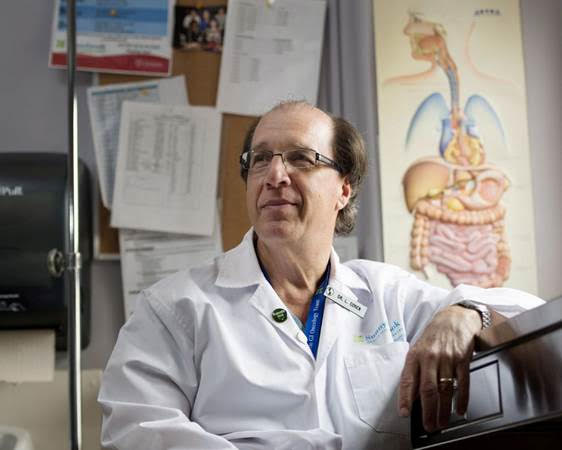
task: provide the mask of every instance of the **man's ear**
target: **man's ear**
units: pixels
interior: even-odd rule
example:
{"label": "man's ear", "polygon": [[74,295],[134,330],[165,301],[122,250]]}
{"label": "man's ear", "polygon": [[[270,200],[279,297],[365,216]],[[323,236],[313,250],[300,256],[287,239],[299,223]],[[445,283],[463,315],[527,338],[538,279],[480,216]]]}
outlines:
{"label": "man's ear", "polygon": [[352,194],[352,188],[350,183],[348,179],[348,177],[345,177],[342,184],[340,193],[337,204],[338,210],[342,210],[348,204]]}

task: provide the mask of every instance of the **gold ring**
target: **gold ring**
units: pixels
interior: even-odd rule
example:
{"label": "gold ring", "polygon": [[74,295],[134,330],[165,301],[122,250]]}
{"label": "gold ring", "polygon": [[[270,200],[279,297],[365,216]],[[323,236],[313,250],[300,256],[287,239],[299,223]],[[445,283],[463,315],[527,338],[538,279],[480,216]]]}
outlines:
{"label": "gold ring", "polygon": [[453,390],[456,390],[458,387],[458,382],[456,378],[450,377],[442,377],[444,378],[439,378],[439,385],[448,385],[450,384]]}

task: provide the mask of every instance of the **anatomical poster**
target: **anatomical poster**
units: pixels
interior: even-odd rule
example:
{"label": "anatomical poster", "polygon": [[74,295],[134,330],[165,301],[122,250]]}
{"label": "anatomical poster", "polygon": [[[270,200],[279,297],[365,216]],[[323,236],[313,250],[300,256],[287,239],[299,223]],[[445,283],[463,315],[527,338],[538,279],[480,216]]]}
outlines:
{"label": "anatomical poster", "polygon": [[537,293],[533,204],[532,195],[524,71],[519,3],[513,0],[501,0],[452,2],[448,0],[374,0],[376,66],[384,253],[385,261],[402,267],[439,286],[450,288],[464,283],[484,287],[513,287]]}

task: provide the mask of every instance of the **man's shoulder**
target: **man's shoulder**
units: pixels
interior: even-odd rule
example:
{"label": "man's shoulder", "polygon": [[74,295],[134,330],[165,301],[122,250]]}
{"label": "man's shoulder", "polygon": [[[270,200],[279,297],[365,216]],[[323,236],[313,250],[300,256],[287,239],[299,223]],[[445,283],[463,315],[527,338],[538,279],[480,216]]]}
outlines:
{"label": "man's shoulder", "polygon": [[345,269],[353,272],[362,278],[380,278],[382,277],[388,280],[395,279],[402,279],[405,277],[410,277],[411,273],[395,265],[377,261],[362,259],[355,259],[344,262],[342,265]]}
{"label": "man's shoulder", "polygon": [[156,298],[167,303],[174,303],[182,300],[195,299],[203,300],[205,296],[201,294],[213,286],[218,274],[218,268],[220,259],[224,257],[224,253],[214,258],[206,261],[199,264],[191,265],[162,279],[145,290],[146,296]]}
{"label": "man's shoulder", "polygon": [[222,253],[211,259],[190,265],[184,269],[165,277],[144,291],[147,297],[152,297],[169,305],[176,303],[207,303],[221,295],[220,290],[226,276],[237,278],[248,269],[244,268],[247,263],[247,243],[243,242],[239,246]]}

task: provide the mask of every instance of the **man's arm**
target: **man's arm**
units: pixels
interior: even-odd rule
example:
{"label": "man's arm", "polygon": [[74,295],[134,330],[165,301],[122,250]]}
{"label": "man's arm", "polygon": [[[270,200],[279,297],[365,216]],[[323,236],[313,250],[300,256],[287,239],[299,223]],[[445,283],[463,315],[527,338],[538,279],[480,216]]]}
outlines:
{"label": "man's arm", "polygon": [[[424,428],[430,432],[447,425],[451,410],[451,404],[454,392],[456,391],[456,411],[460,416],[466,412],[469,398],[469,367],[475,344],[475,339],[483,328],[481,315],[475,310],[452,304],[438,312],[425,329],[421,336],[409,351],[401,377],[399,388],[399,414],[406,417],[410,414],[413,402],[419,395],[422,407],[422,417]],[[496,325],[506,320],[505,316],[488,307],[491,314],[492,325]]]}
{"label": "man's arm", "polygon": [[189,331],[180,326],[170,311],[156,300],[141,296],[137,302],[135,314],[122,329],[104,374],[98,400],[103,409],[102,446],[115,449],[149,449],[153,450],[190,447],[223,450],[237,448],[224,438],[209,433],[189,418],[198,384],[193,357],[193,347]]}

